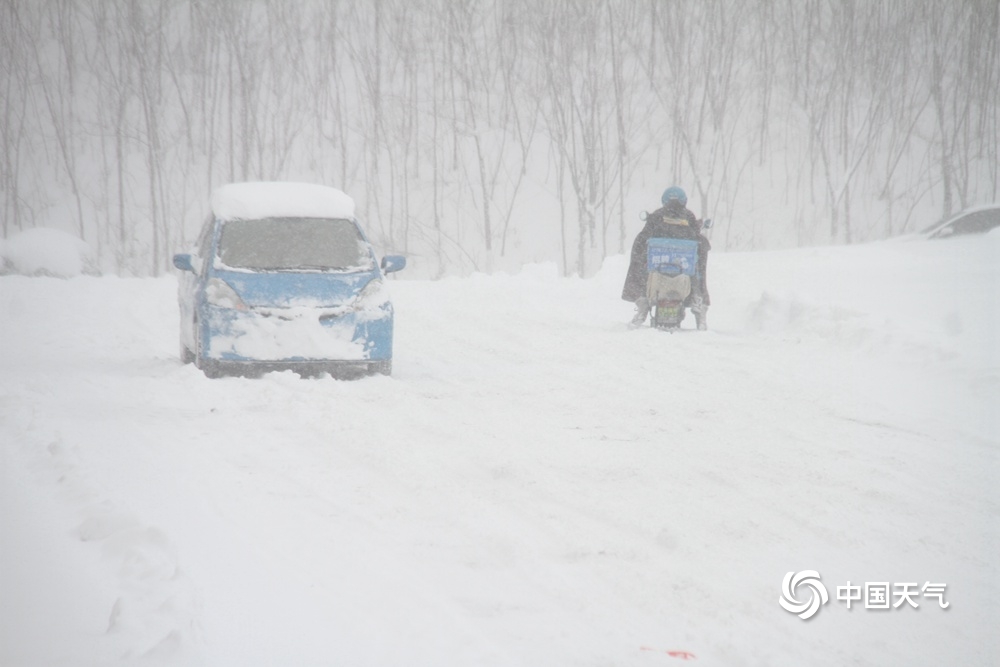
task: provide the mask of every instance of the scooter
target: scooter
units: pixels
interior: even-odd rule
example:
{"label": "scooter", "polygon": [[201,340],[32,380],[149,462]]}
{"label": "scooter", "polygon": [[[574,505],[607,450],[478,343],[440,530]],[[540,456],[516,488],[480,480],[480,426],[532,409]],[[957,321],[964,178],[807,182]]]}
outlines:
{"label": "scooter", "polygon": [[[702,322],[702,298],[699,294],[692,297],[692,285],[698,282],[698,241],[686,239],[655,237],[649,239],[647,247],[647,296],[651,309],[651,327],[673,331],[679,329],[689,306],[699,321],[698,329],[704,329]],[[706,220],[702,225],[703,230],[711,226],[711,220]]]}

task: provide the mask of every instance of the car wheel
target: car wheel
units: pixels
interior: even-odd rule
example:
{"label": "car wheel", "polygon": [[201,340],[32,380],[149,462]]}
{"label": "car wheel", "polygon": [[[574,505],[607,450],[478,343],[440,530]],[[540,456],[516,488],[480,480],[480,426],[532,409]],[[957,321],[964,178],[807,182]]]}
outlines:
{"label": "car wheel", "polygon": [[382,360],[370,363],[369,366],[369,374],[372,375],[380,374],[381,375],[390,376],[392,372],[392,359]]}
{"label": "car wheel", "polygon": [[180,349],[180,358],[183,364],[191,364],[195,362],[195,356],[193,352],[189,349],[181,342]]}
{"label": "car wheel", "polygon": [[210,379],[217,379],[223,377],[224,373],[215,361],[199,358],[196,362],[197,367],[201,370],[206,377]]}
{"label": "car wheel", "polygon": [[208,378],[213,379],[222,377],[223,373],[215,362],[201,356],[202,345],[199,322],[196,317],[194,321],[195,341],[195,347],[198,352],[191,352],[190,350],[184,350],[182,345],[182,359],[184,359],[184,351],[191,355],[191,362]]}

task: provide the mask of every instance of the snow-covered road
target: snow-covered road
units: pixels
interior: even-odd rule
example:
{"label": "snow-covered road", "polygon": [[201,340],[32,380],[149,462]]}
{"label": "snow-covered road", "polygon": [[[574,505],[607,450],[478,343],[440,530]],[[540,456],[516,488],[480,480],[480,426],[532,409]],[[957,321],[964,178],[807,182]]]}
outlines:
{"label": "snow-covered road", "polygon": [[[1000,424],[1000,235],[980,238],[713,256],[710,333],[628,330],[630,307],[618,299],[625,259],[613,257],[595,279],[561,279],[551,266],[531,267],[518,275],[391,283],[397,316],[395,375],[350,382],[272,374],[262,379],[209,379],[178,361],[175,279],[0,277],[0,659],[2,665],[671,665],[689,659],[705,665],[1000,664]],[[818,570],[831,599],[807,622],[778,606],[784,574]],[[893,608],[878,611],[837,599],[846,584],[889,583]],[[945,583],[946,610],[919,590],[927,583]],[[891,594],[902,583],[916,584],[915,608]]]}

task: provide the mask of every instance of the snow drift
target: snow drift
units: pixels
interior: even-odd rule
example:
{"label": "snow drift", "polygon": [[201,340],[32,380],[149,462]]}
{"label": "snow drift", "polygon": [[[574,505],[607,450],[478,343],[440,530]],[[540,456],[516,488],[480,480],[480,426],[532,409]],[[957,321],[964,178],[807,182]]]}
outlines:
{"label": "snow drift", "polygon": [[97,273],[95,257],[92,248],[84,241],[68,233],[50,228],[38,227],[25,230],[13,235],[7,239],[0,239],[0,274],[17,274],[31,276],[48,276],[66,278],[80,275]]}

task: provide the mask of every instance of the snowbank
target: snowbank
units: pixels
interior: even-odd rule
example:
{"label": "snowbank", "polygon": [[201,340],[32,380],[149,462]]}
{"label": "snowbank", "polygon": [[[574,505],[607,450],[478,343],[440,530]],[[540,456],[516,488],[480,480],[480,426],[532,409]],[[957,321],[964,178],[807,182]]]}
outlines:
{"label": "snowbank", "polygon": [[29,276],[49,276],[66,278],[83,274],[97,274],[95,256],[89,244],[79,238],[58,230],[42,227],[25,230],[5,240],[0,240],[0,273],[17,274]]}
{"label": "snowbank", "polygon": [[710,279],[714,304],[728,307],[729,326],[799,342],[822,341],[879,354],[910,354],[958,360],[968,369],[996,368],[1000,327],[995,300],[1000,279],[1000,246],[993,238],[980,235],[932,241],[887,242],[854,247],[831,247],[756,253],[735,253],[710,259]]}

